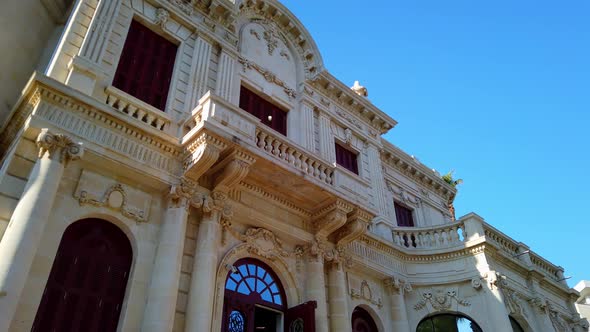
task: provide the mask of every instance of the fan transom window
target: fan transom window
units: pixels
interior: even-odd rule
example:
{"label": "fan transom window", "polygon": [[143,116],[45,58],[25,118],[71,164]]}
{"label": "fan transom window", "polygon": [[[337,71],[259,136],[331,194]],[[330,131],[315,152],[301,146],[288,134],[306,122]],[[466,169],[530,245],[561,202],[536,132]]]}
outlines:
{"label": "fan transom window", "polygon": [[264,301],[282,307],[284,303],[281,289],[273,273],[266,268],[252,262],[244,262],[243,264],[236,266],[236,269],[234,273],[230,273],[226,282],[226,290],[233,291],[246,296],[258,295]]}

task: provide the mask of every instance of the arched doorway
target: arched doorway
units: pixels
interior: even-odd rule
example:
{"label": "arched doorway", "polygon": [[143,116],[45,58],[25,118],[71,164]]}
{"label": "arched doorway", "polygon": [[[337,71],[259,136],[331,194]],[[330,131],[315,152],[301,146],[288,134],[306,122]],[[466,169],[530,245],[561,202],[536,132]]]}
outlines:
{"label": "arched doorway", "polygon": [[132,261],[132,248],[126,235],[116,226],[106,221],[98,219],[85,219],[72,224],[64,231],[31,332],[57,331],[62,332],[76,331],[95,332],[113,332],[117,330],[120,313]]}
{"label": "arched doorway", "polygon": [[478,324],[466,316],[459,314],[444,313],[446,314],[439,314],[427,317],[418,324],[417,332],[482,332],[482,331]]}
{"label": "arched doorway", "polygon": [[360,307],[356,307],[352,314],[352,332],[378,332],[377,326],[372,318],[368,312],[364,309]]}
{"label": "arched doorway", "polygon": [[276,274],[263,262],[253,259],[241,259],[235,263],[226,280],[224,298],[224,312],[223,331],[233,332],[274,331],[282,331],[281,320],[286,309],[285,294],[282,286]]}

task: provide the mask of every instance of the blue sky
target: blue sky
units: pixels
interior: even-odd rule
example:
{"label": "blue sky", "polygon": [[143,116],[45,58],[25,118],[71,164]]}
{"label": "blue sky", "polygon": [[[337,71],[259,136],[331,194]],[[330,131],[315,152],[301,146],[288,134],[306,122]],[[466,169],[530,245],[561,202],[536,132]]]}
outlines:
{"label": "blue sky", "polygon": [[328,70],[348,85],[358,80],[369,89],[369,99],[400,123],[385,138],[442,173],[455,168],[456,176],[463,179],[456,202],[458,217],[474,210],[496,227],[556,264],[565,267],[571,287],[582,279],[590,279],[590,265],[586,257],[589,251],[590,165],[590,18],[590,2],[583,0],[562,1],[526,0],[469,1],[465,0],[431,1],[361,1],[339,0],[306,1],[284,0],[284,4],[304,23],[318,44]]}

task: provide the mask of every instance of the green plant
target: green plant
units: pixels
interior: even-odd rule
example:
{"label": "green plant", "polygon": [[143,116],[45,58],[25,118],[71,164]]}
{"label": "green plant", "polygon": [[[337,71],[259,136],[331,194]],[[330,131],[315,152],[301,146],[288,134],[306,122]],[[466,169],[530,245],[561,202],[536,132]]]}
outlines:
{"label": "green plant", "polygon": [[441,177],[445,182],[454,187],[455,187],[458,185],[463,183],[463,181],[464,180],[460,179],[455,180],[453,177],[454,170],[451,170],[446,174]]}

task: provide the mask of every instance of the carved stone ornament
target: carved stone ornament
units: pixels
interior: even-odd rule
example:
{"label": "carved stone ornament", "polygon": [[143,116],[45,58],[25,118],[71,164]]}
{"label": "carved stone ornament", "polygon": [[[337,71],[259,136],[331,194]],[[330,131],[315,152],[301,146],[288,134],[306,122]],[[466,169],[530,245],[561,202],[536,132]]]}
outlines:
{"label": "carved stone ornament", "polygon": [[183,0],[168,0],[168,1],[181,10],[181,11],[190,16],[192,16],[194,12],[194,10],[193,6],[189,3]]}
{"label": "carved stone ornament", "polygon": [[132,207],[128,206],[127,194],[122,184],[115,184],[106,191],[100,199],[93,198],[87,191],[83,190],[80,192],[77,198],[80,205],[90,205],[98,207],[106,207],[112,210],[120,212],[124,216],[134,220],[137,222],[147,222],[145,211]]}
{"label": "carved stone ornament", "polygon": [[384,280],[384,282],[385,286],[392,292],[402,295],[406,293],[412,292],[413,290],[412,286],[406,279],[394,276],[391,277]]}
{"label": "carved stone ornament", "polygon": [[156,16],[155,21],[154,23],[158,25],[163,29],[165,30],[165,26],[168,21],[170,17],[170,15],[169,11],[163,8],[158,8],[156,11]]}
{"label": "carved stone ornament", "polygon": [[471,280],[471,284],[474,289],[479,290],[483,288],[482,279],[481,277],[477,276],[478,277],[473,277]]}
{"label": "carved stone ornament", "polygon": [[196,184],[193,182],[183,177],[178,185],[172,186],[168,195],[169,200],[168,202],[170,207],[174,207],[178,208],[183,207],[187,209],[193,204],[198,205],[199,203],[198,195],[196,192]]}
{"label": "carved stone ornament", "polygon": [[366,87],[360,85],[359,81],[355,81],[353,87],[351,87],[351,91],[352,90],[357,94],[363,97],[368,97],[368,91]]}
{"label": "carved stone ornament", "polygon": [[274,260],[280,257],[288,257],[292,255],[283,248],[283,242],[272,232],[263,228],[249,228],[243,235],[232,229],[231,226],[226,226],[228,232],[238,239],[246,244],[248,253],[263,257],[270,260]]}
{"label": "carved stone ornament", "polygon": [[351,145],[352,143],[353,136],[352,131],[348,128],[347,127],[344,131],[345,139],[346,144]]}
{"label": "carved stone ornament", "polygon": [[556,331],[571,331],[571,327],[569,323],[565,319],[564,315],[555,309],[553,307],[549,302],[548,304],[548,314],[552,324]]}
{"label": "carved stone ornament", "polygon": [[275,74],[268,70],[260,66],[254,62],[247,59],[242,56],[238,57],[238,61],[242,66],[244,72],[247,70],[254,70],[261,74],[265,79],[265,80],[269,82],[277,85],[282,88],[285,93],[286,93],[288,97],[293,98],[297,98],[297,93],[294,89],[290,87],[283,81],[278,78]]}
{"label": "carved stone ornament", "polygon": [[82,143],[75,143],[69,136],[51,133],[48,128],[44,128],[38,136],[36,142],[39,149],[39,158],[41,158],[47,154],[51,160],[56,160],[63,164],[66,166],[68,162],[81,158],[84,151]]}
{"label": "carved stone ornament", "polygon": [[373,299],[373,293],[367,281],[363,280],[361,283],[360,289],[356,290],[352,288],[350,290],[350,294],[353,299],[360,299],[368,302],[380,308],[383,306],[382,299],[380,298]]}
{"label": "carved stone ornament", "polygon": [[542,313],[546,313],[547,309],[547,300],[543,297],[539,295],[538,295],[528,300],[532,308],[536,309],[537,312]]}
{"label": "carved stone ornament", "polygon": [[421,294],[422,298],[419,302],[414,305],[414,309],[418,311],[424,308],[429,304],[431,305],[434,310],[438,311],[451,309],[453,303],[463,306],[468,306],[472,305],[467,301],[457,297],[457,291],[453,290],[446,291],[440,290],[430,290],[426,291]]}
{"label": "carved stone ornament", "polygon": [[302,257],[307,254],[308,258],[316,260],[322,260],[325,262],[333,263],[338,268],[346,267],[351,269],[352,265],[352,255],[344,246],[331,247],[328,241],[321,237],[316,236],[316,237],[308,246],[296,246],[295,251],[299,256],[297,257]]}

